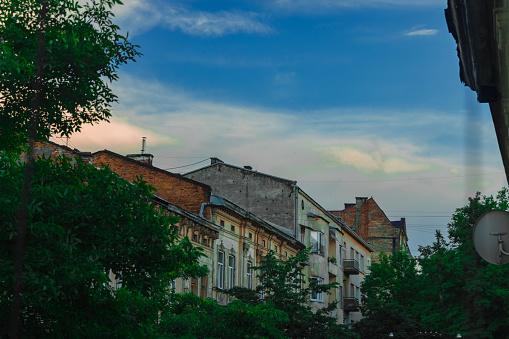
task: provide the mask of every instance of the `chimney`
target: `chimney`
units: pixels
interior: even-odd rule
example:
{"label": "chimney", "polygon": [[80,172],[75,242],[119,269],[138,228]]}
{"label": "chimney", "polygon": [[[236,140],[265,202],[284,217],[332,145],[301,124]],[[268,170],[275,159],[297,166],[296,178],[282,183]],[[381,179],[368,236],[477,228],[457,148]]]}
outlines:
{"label": "chimney", "polygon": [[211,157],[211,164],[220,163],[224,163],[222,160],[216,157]]}
{"label": "chimney", "polygon": [[144,154],[146,146],[146,137],[142,137],[142,145],[141,154]]}
{"label": "chimney", "polygon": [[243,166],[245,169],[252,170],[252,166]]}
{"label": "chimney", "polygon": [[360,231],[359,230],[360,221],[361,215],[361,209],[364,202],[366,202],[367,198],[368,197],[356,197],[355,212],[353,230],[356,232]]}

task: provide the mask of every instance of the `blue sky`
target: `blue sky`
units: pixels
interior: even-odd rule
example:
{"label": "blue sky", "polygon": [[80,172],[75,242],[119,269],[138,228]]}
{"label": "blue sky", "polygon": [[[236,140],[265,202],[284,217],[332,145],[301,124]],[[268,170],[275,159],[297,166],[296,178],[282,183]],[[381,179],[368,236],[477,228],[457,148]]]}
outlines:
{"label": "blue sky", "polygon": [[208,163],[207,158],[214,156],[234,165],[251,165],[256,170],[299,181],[300,187],[327,209],[339,209],[359,196],[372,196],[391,219],[407,218],[411,250],[416,255],[418,246],[431,244],[435,227],[444,230],[455,208],[463,206],[476,191],[492,195],[506,183],[488,107],[475,101],[475,94],[460,83],[455,43],[447,28],[444,16],[445,0],[316,0],[200,1],[124,0],[125,5],[115,9],[118,24],[129,33],[133,42],[140,45],[143,58],[120,69],[120,80],[111,85],[119,98],[111,123],[88,127],[70,139],[71,145],[85,151],[108,149],[124,154],[140,152],[141,136],[147,136],[147,151],[155,155],[155,165],[176,172],[186,172]]}

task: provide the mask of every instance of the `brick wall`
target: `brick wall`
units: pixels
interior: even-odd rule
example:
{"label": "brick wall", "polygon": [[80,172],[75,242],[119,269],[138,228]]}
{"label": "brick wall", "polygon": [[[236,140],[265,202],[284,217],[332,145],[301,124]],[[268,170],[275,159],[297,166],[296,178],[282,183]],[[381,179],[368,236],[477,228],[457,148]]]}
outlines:
{"label": "brick wall", "polygon": [[202,203],[206,203],[210,201],[211,188],[207,185],[192,180],[184,177],[178,174],[174,174],[117,154],[106,150],[92,153],[94,167],[100,167],[109,166],[112,171],[118,174],[123,178],[131,182],[135,180],[137,176],[142,176],[147,183],[158,190],[154,193],[169,202],[192,213],[199,214]]}
{"label": "brick wall", "polygon": [[378,257],[379,252],[391,253],[394,248],[398,251],[400,243],[400,230],[394,226],[374,200],[373,198],[356,198],[356,204],[351,203],[345,204],[345,209],[340,211],[330,211],[335,215],[339,216],[341,220],[357,232],[361,237],[372,245],[375,250],[373,257],[374,262]]}

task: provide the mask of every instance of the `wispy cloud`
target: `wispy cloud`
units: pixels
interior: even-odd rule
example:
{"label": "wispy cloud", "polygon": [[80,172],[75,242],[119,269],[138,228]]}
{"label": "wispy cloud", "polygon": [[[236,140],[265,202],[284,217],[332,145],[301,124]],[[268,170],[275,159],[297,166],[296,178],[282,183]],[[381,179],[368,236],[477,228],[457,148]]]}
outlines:
{"label": "wispy cloud", "polygon": [[[382,209],[390,211],[421,210],[415,206],[424,206],[431,211],[453,211],[478,190],[491,195],[506,183],[494,134],[488,123],[482,141],[490,144],[482,162],[470,168],[464,165],[462,138],[464,131],[458,123],[458,116],[449,112],[384,110],[377,108],[331,108],[327,110],[303,112],[278,110],[262,107],[244,106],[230,103],[199,100],[191,93],[180,90],[176,87],[121,74],[120,81],[112,86],[121,103],[114,107],[112,124],[102,124],[84,128],[82,133],[71,137],[71,145],[83,151],[96,151],[104,148],[123,154],[140,152],[141,136],[148,136],[147,151],[155,155],[154,165],[160,168],[171,168],[189,165],[200,159],[215,156],[234,165],[251,165],[255,170],[298,181],[299,186],[325,208],[336,209],[358,196],[373,196]],[[414,243],[425,244],[433,240],[431,232],[430,239],[424,239],[418,234],[410,236]],[[187,172],[204,164],[179,168],[177,171]],[[406,222],[424,223],[408,217]],[[491,175],[469,176],[470,173]]]}
{"label": "wispy cloud", "polygon": [[232,34],[244,33],[247,34],[268,34],[273,31],[263,15],[253,12],[249,12],[237,10],[227,11],[208,12],[190,9],[185,7],[177,2],[166,3],[153,0],[130,0],[124,2],[124,6],[119,6],[115,11],[118,19],[122,26],[135,34],[139,34],[152,28],[157,26],[161,26],[173,30],[179,30],[187,34],[199,36],[217,37]]}
{"label": "wispy cloud", "polygon": [[435,6],[443,6],[443,1],[439,0],[277,0],[275,1],[265,0],[266,6],[283,9],[291,11],[308,11],[319,12],[333,9],[350,8],[373,7],[412,7]]}
{"label": "wispy cloud", "polygon": [[339,166],[348,167],[352,167],[362,172],[369,174],[377,173],[390,175],[406,173],[413,173],[429,171],[433,169],[438,169],[436,161],[430,159],[424,160],[425,159],[416,160],[417,157],[410,157],[396,156],[389,154],[385,154],[379,150],[374,151],[370,151],[354,146],[330,146],[319,149],[324,158],[330,162],[334,162]]}
{"label": "wispy cloud", "polygon": [[[384,175],[389,176],[434,171],[440,168],[450,174],[450,169],[463,167],[463,156],[456,148],[463,147],[462,130],[456,131],[449,127],[457,125],[457,116],[442,112],[420,111],[395,111],[365,108],[335,108],[327,110],[307,112],[289,112],[260,107],[247,107],[225,103],[198,100],[190,94],[168,85],[145,81],[122,74],[122,83],[114,84],[114,90],[119,95],[120,105],[116,106],[114,114],[125,118],[101,130],[87,129],[88,139],[81,139],[86,148],[102,145],[113,148],[122,143],[132,145],[127,141],[132,139],[137,150],[141,136],[149,136],[149,144],[161,152],[172,152],[177,155],[201,154],[223,156],[254,162],[291,171],[300,167],[303,173],[317,166],[342,170],[353,169],[364,175]],[[127,139],[116,138],[117,133]]]}
{"label": "wispy cloud", "polygon": [[429,36],[436,35],[438,32],[438,30],[434,29],[416,29],[414,30],[408,31],[403,34],[406,36]]}

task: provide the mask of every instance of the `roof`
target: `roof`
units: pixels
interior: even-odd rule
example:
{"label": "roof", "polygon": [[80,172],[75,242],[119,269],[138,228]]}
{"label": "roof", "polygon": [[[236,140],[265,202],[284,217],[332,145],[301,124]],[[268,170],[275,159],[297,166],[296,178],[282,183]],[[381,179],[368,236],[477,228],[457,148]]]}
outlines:
{"label": "roof", "polygon": [[272,175],[243,167],[233,165],[222,162],[216,162],[214,163],[203,167],[183,174],[184,176],[210,168],[217,166],[226,166],[247,172],[272,178],[277,180],[286,182],[291,183],[295,185],[297,181],[292,180],[275,176]]}
{"label": "roof", "polygon": [[163,174],[183,180],[196,185],[211,189],[210,186],[205,184],[183,176],[183,175],[170,172],[136,160],[105,149],[105,150],[98,151],[93,153],[92,156],[94,156],[100,153],[106,153],[113,156],[120,158],[123,160],[130,162],[139,166],[144,167],[153,171],[159,172]]}
{"label": "roof", "polygon": [[287,241],[300,247],[305,250],[305,245],[301,242],[293,237],[293,235],[280,229],[281,226],[277,226],[255,215],[239,205],[231,201],[226,198],[218,196],[212,194],[210,200],[212,205],[224,207],[234,212],[239,215],[248,219],[252,221],[283,238]]}
{"label": "roof", "polygon": [[214,224],[214,223],[207,219],[190,212],[177,206],[172,204],[159,196],[155,195],[152,200],[157,203],[163,206],[167,209],[177,214],[184,216],[189,219],[199,224],[206,226],[215,230],[215,231],[219,231],[220,227]]}

